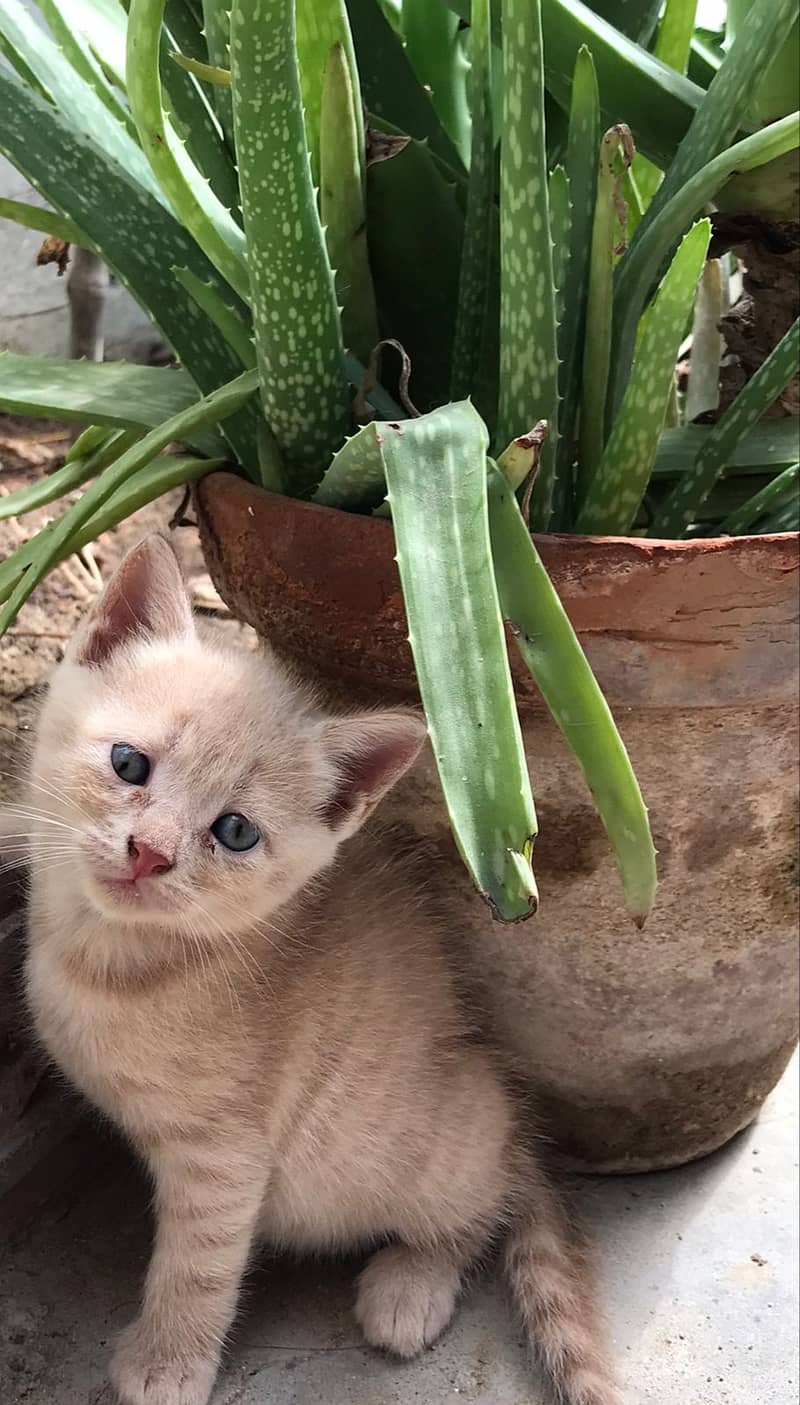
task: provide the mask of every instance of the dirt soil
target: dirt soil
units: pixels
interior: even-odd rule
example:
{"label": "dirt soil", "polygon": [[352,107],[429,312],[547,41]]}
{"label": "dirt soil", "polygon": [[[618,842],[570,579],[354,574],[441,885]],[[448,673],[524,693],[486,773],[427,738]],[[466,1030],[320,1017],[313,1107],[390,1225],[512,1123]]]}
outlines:
{"label": "dirt soil", "polygon": [[[126,551],[151,530],[171,531],[169,523],[180,506],[183,494],[178,490],[143,509],[81,553],[54,569],[33,593],[0,644],[0,802],[12,792],[22,743],[34,720],[41,688],[78,622]],[[40,479],[60,467],[77,431],[76,426],[0,414],[0,497]],[[196,608],[217,617],[230,630],[242,635],[245,629],[232,620],[206,575],[195,527],[180,526],[170,532],[183,564]],[[50,518],[63,510],[58,502],[38,511],[0,522],[0,560],[4,560]]]}

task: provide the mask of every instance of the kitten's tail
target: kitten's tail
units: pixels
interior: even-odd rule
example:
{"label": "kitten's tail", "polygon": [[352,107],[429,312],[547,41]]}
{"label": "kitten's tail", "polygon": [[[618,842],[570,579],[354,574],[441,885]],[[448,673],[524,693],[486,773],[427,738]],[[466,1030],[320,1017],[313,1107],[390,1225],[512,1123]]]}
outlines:
{"label": "kitten's tail", "polygon": [[571,1221],[554,1187],[536,1166],[526,1168],[526,1192],[521,1210],[511,1224],[505,1252],[506,1267],[514,1298],[531,1346],[543,1360],[565,1405],[619,1405],[620,1400],[613,1372],[604,1352],[604,1330],[595,1294],[591,1257],[587,1243]]}

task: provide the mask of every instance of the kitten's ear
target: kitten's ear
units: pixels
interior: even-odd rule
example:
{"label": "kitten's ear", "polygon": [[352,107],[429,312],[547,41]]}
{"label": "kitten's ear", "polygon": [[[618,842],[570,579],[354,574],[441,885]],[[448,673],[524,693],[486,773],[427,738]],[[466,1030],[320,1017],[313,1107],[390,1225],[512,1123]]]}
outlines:
{"label": "kitten's ear", "polygon": [[417,757],[426,736],[426,726],[421,716],[412,712],[396,711],[329,719],[321,727],[321,742],[336,770],[338,779],[321,812],[323,820],[344,838],[358,828],[388,790],[396,783]]}
{"label": "kitten's ear", "polygon": [[193,621],[189,599],[177,559],[168,541],[158,534],[151,534],[129,552],[112,577],[89,617],[77,650],[78,663],[89,665],[103,665],[118,648],[138,638],[166,639],[184,637],[193,631]]}

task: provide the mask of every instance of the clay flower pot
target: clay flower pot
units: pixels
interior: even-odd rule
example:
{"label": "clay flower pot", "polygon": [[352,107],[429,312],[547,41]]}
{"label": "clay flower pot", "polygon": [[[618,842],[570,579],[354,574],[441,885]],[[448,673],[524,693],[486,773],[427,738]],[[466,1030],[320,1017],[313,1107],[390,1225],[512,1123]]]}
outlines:
{"label": "clay flower pot", "polygon": [[[537,543],[616,717],[651,810],[661,876],[657,905],[642,933],[626,918],[615,864],[579,773],[522,666],[514,669],[540,824],[534,859],[541,897],[540,914],[522,926],[498,925],[474,894],[451,839],[432,757],[425,758],[388,802],[394,818],[429,845],[432,880],[442,885],[499,1023],[542,1092],[558,1137],[577,1164],[604,1171],[637,1171],[673,1166],[712,1151],[751,1121],[789,1059],[797,1037],[797,804],[798,539],[784,536],[677,542],[551,536]],[[211,474],[195,490],[208,569],[229,607],[336,697],[357,703],[410,701],[417,697],[390,524],[265,493],[230,474]]]}

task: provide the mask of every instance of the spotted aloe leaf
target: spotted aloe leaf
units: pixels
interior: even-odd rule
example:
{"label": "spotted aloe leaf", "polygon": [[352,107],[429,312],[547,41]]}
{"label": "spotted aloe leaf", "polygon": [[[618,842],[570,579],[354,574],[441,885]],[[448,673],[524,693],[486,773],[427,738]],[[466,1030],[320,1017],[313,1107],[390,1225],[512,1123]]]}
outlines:
{"label": "spotted aloe leaf", "polygon": [[487,331],[488,297],[488,269],[495,218],[494,202],[495,166],[492,77],[492,48],[490,34],[490,0],[473,0],[471,23],[471,66],[469,86],[472,121],[471,151],[456,320],[451,361],[451,398],[455,400],[475,393],[482,348]]}
{"label": "spotted aloe leaf", "polygon": [[679,536],[701,507],[739,441],[771,407],[800,369],[800,318],[792,326],[713,427],[702,449],[689,470],[683,475],[661,507],[653,523],[651,534],[655,536]]}
{"label": "spotted aloe leaf", "polygon": [[502,8],[503,30],[504,91],[500,186],[501,290],[500,323],[500,379],[497,442],[504,446],[536,419],[546,418],[549,429],[531,502],[531,526],[544,530],[550,522],[558,427],[558,374],[557,333],[544,120],[544,77],[540,0],[505,0]]}
{"label": "spotted aloe leaf", "polygon": [[796,510],[800,494],[800,463],[796,462],[787,468],[735,510],[720,524],[719,534],[740,534],[752,528],[753,524],[793,503]]}
{"label": "spotted aloe leaf", "polygon": [[342,335],[333,277],[315,199],[308,157],[295,42],[294,0],[234,0],[231,22],[231,50],[236,140],[252,293],[252,308],[262,400],[267,420],[285,460],[288,490],[301,495],[314,490],[332,453],[341,445],[348,427],[350,397],[344,366]]}
{"label": "spotted aloe leaf", "polygon": [[698,222],[685,236],[661,284],[645,320],[633,373],[601,460],[588,484],[576,525],[580,532],[619,535],[628,534],[647,486],[674,381],[675,363],[706,257],[711,231],[709,219]]}

